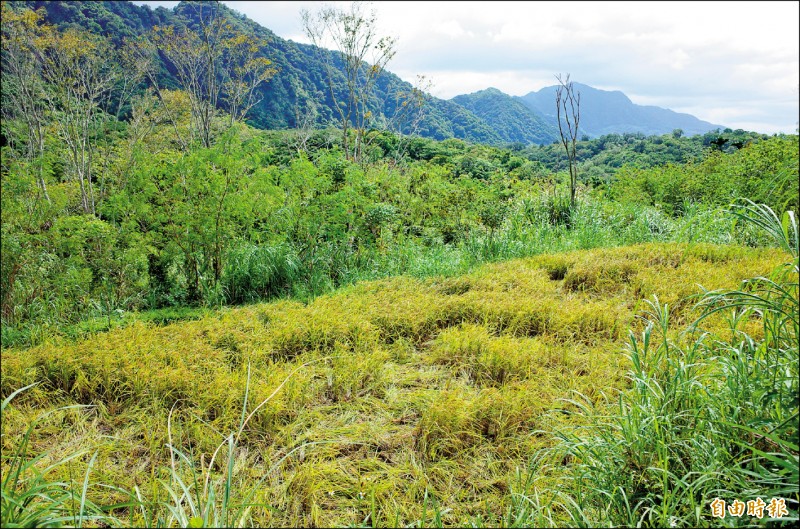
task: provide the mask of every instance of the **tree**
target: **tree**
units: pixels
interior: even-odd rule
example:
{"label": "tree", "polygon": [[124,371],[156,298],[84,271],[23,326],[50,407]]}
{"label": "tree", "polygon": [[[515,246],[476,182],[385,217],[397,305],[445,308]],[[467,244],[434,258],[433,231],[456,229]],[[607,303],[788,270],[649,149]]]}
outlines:
{"label": "tree", "polygon": [[[133,41],[130,47],[130,60],[139,65],[150,84],[153,93],[160,104],[159,109],[166,117],[165,121],[171,124],[175,140],[184,152],[188,150],[188,144],[179,124],[180,119],[169,100],[174,98],[168,90],[162,90],[159,85],[156,66],[158,62],[158,48],[152,39],[141,37]],[[140,118],[145,118],[150,112],[140,114]],[[138,119],[137,122],[152,121],[148,119]],[[152,105],[151,111],[156,107]],[[140,105],[145,102],[140,100]]]}
{"label": "tree", "polygon": [[3,110],[4,117],[21,119],[24,124],[25,146],[25,156],[29,164],[37,166],[37,180],[43,197],[50,202],[44,175],[44,158],[46,127],[46,113],[45,94],[38,61],[35,53],[36,41],[41,35],[39,23],[42,17],[37,13],[27,9],[17,13],[9,8],[4,1],[2,5],[2,61],[3,81],[2,85],[4,98]]}
{"label": "tree", "polygon": [[556,77],[559,83],[556,92],[557,119],[560,137],[568,158],[570,181],[570,206],[575,207],[577,177],[576,144],[580,115],[580,92],[576,93],[568,73],[564,80],[559,73]]}
{"label": "tree", "polygon": [[[304,30],[315,46],[325,65],[331,97],[342,127],[343,147],[346,157],[354,161],[361,161],[365,132],[374,119],[373,113],[369,110],[370,98],[375,82],[395,53],[396,39],[392,37],[380,37],[377,33],[375,12],[366,13],[362,2],[353,2],[347,10],[325,5],[314,16],[304,9],[301,13]],[[344,73],[345,94],[343,101],[336,88],[340,82],[336,78]],[[352,125],[354,132],[354,144],[351,150],[349,140],[349,130]],[[325,48],[337,50],[339,54],[332,54]]]}
{"label": "tree", "polygon": [[47,87],[44,93],[55,122],[59,137],[67,148],[67,159],[73,173],[79,179],[82,209],[87,213],[95,214],[95,198],[93,185],[92,160],[97,136],[96,131],[98,122],[104,115],[101,106],[106,103],[118,77],[113,50],[106,40],[72,28],[61,34],[50,26],[42,28],[43,34],[37,41],[36,51]]}
{"label": "tree", "polygon": [[[307,152],[309,142],[313,134],[319,113],[317,109],[317,103],[311,98],[303,87],[302,83],[294,82],[294,87],[297,94],[297,100],[294,106],[294,130],[293,143],[298,153]],[[301,101],[304,103],[301,107]]]}
{"label": "tree", "polygon": [[271,66],[271,61],[258,55],[265,45],[263,40],[236,33],[231,25],[222,14],[219,2],[194,3],[199,26],[196,31],[187,27],[177,30],[171,26],[163,27],[155,26],[151,39],[173,67],[181,87],[190,95],[193,135],[204,147],[210,147],[212,142],[212,123],[218,107],[222,107],[229,113],[230,125],[243,120],[251,108],[261,100],[257,95],[257,90],[261,84],[271,79],[277,70]]}
{"label": "tree", "polygon": [[266,43],[261,39],[251,38],[244,34],[233,37],[229,37],[223,42],[224,48],[222,73],[223,79],[224,98],[230,118],[230,125],[243,121],[250,109],[261,101],[262,97],[258,95],[257,88],[275,75],[277,69],[271,66],[271,60],[257,55],[263,49]]}
{"label": "tree", "polygon": [[390,117],[384,117],[384,128],[395,134],[399,138],[393,154],[395,162],[399,162],[407,153],[409,142],[404,137],[418,134],[422,121],[425,116],[425,110],[429,93],[433,85],[432,81],[422,75],[417,75],[415,84],[408,88],[405,83],[396,85],[391,93],[394,107]]}
{"label": "tree", "polygon": [[117,120],[121,119],[123,107],[132,100],[135,94],[140,91],[142,82],[147,78],[153,66],[153,56],[142,54],[138,39],[124,39],[122,45],[116,54],[119,65],[119,73],[116,91],[116,110],[114,114]]}

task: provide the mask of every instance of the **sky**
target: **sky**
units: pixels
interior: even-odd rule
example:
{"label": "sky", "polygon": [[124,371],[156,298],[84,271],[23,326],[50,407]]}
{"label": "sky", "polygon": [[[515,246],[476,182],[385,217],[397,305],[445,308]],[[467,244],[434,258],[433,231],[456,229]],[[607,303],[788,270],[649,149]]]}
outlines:
{"label": "sky", "polygon": [[[765,133],[797,133],[800,116],[800,1],[703,2],[475,2],[395,1],[374,3],[379,33],[397,38],[397,53],[386,68],[408,82],[415,82],[417,75],[423,75],[433,83],[430,94],[444,99],[492,87],[518,97],[556,83],[556,74],[570,74],[571,80],[601,89],[623,91],[635,104],[654,105],[690,114],[716,125]],[[307,1],[262,2],[227,1],[223,3],[273,31],[279,37],[309,44],[302,28],[301,10],[316,11],[323,3]],[[140,5],[173,7],[179,2],[159,1],[134,1]],[[345,8],[350,2],[327,2]]]}

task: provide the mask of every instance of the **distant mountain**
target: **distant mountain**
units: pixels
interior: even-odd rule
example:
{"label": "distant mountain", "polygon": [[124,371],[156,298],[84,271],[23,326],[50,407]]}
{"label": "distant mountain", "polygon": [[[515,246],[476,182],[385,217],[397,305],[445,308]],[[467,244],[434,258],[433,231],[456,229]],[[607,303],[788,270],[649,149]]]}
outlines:
{"label": "distant mountain", "polygon": [[555,122],[530,109],[520,100],[502,92],[495,88],[490,88],[470,94],[457,96],[450,100],[465,108],[487,123],[500,137],[504,141],[510,143],[514,142],[544,144],[548,144],[558,139],[558,133]]}
{"label": "distant mountain", "polygon": [[[436,139],[459,138],[475,143],[498,145],[512,142],[548,144],[559,138],[555,112],[555,87],[548,87],[521,97],[513,97],[492,88],[446,100],[428,96],[425,116],[416,132],[422,136]],[[244,34],[264,39],[268,42],[260,52],[277,67],[278,73],[260,88],[262,100],[252,108],[248,120],[255,127],[270,129],[291,128],[297,126],[297,116],[313,105],[317,112],[317,125],[336,124],[336,115],[323,63],[316,47],[283,39],[247,17],[220,3],[220,8],[233,27]],[[119,46],[124,39],[146,36],[155,25],[198,28],[196,2],[183,1],[173,8],[138,6],[128,1],[55,1],[27,0],[8,2],[14,7],[27,7],[45,12],[45,21],[62,29],[77,27],[105,37]],[[613,132],[642,132],[646,134],[664,134],[681,127],[687,135],[703,133],[720,127],[699,120],[687,114],[679,114],[663,108],[635,105],[622,92],[607,92],[576,83],[576,87],[581,93],[581,135],[596,136]],[[409,90],[412,86],[387,70],[378,78],[368,107],[376,115],[390,116],[394,112],[395,98],[391,95],[398,90]],[[168,88],[178,87],[174,74],[163,61],[160,65],[159,83]],[[334,85],[340,100],[344,97],[345,78],[342,74]],[[322,49],[333,61],[341,63],[340,53]]]}
{"label": "distant mountain", "polygon": [[[702,134],[723,127],[699,119],[689,114],[681,113],[655,106],[645,106],[634,104],[622,91],[606,91],[575,82],[574,89],[581,94],[579,134],[594,137],[612,133],[640,132],[646,135],[659,135],[669,133],[676,129],[682,129],[686,135]],[[555,101],[557,86],[550,86],[517,98],[521,102],[557,127]]]}

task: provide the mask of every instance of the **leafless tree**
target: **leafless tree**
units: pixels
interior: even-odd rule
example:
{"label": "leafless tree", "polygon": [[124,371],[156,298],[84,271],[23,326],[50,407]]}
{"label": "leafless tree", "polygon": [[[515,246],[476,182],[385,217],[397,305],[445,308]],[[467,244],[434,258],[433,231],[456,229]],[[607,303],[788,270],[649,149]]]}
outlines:
{"label": "leafless tree", "polygon": [[191,103],[192,131],[206,148],[212,145],[212,125],[218,109],[223,106],[227,110],[231,125],[238,121],[242,121],[251,108],[260,101],[257,89],[277,72],[268,59],[259,55],[265,44],[264,40],[236,33],[221,11],[219,2],[193,2],[199,24],[197,31],[188,28],[176,30],[172,27],[154,27],[153,41],[174,67],[181,88],[187,92]]}
{"label": "leafless tree", "polygon": [[394,100],[394,109],[389,116],[383,116],[382,127],[396,135],[398,139],[394,155],[395,163],[399,162],[404,156],[407,150],[409,137],[418,133],[427,107],[428,96],[433,86],[433,82],[424,75],[417,75],[415,83],[409,87],[404,82],[389,93]]}
{"label": "leafless tree", "polygon": [[297,82],[294,87],[297,97],[294,107],[294,132],[292,142],[294,147],[298,153],[307,152],[308,147],[308,143],[314,133],[319,113],[317,109],[317,104],[314,100],[303,87],[301,83]]}
{"label": "leafless tree", "polygon": [[[301,13],[305,33],[317,48],[326,68],[331,98],[342,127],[343,147],[347,158],[358,161],[362,158],[365,132],[375,117],[369,109],[370,98],[377,78],[395,54],[396,39],[388,36],[381,37],[377,33],[375,10],[367,13],[362,2],[353,2],[347,10],[325,5],[313,15],[304,9]],[[345,88],[344,101],[337,92],[339,71],[344,74]],[[337,64],[336,55],[329,53],[329,48],[338,51],[342,62],[341,67]],[[351,125],[354,131],[354,144],[351,149],[348,135]]]}
{"label": "leafless tree", "polygon": [[568,158],[570,181],[570,203],[574,208],[576,199],[577,174],[576,145],[580,116],[580,93],[575,91],[568,73],[564,79],[560,74],[555,77],[559,83],[556,92],[557,117],[560,137]]}

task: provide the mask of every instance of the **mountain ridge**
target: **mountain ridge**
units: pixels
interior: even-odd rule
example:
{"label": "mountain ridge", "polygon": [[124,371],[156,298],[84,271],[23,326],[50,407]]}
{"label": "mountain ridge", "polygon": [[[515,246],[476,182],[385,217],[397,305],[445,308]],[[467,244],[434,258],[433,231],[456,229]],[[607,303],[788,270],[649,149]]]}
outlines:
{"label": "mountain ridge", "polygon": [[[512,143],[549,144],[558,139],[555,111],[554,87],[547,87],[521,97],[508,95],[493,87],[470,94],[463,94],[447,100],[426,94],[427,108],[418,128],[414,130],[407,127],[400,131],[438,140],[453,138],[492,145]],[[268,28],[221,3],[222,11],[239,31],[268,41],[261,53],[278,68],[278,73],[260,89],[262,101],[252,109],[248,122],[266,130],[298,127],[298,116],[312,107],[316,112],[316,127],[337,123],[334,106],[327,83],[327,76],[313,46],[281,38]],[[191,26],[193,2],[184,1],[172,8],[141,6],[128,2],[103,2],[26,0],[14,4],[45,11],[45,21],[62,29],[76,26],[108,38],[118,45],[123,39],[145,36],[156,25]],[[664,134],[680,127],[687,135],[700,134],[721,127],[666,109],[636,105],[622,92],[609,92],[622,102],[597,111],[591,103],[602,90],[576,83],[577,88],[591,96],[583,100],[580,135],[596,136],[617,132],[642,132],[646,134]],[[378,78],[369,107],[377,115],[392,115],[396,105],[393,94],[400,90],[410,90],[413,86],[387,70]],[[162,62],[158,79],[168,88],[178,87],[174,77]],[[334,87],[338,91],[343,91],[344,77],[340,74]],[[336,62],[338,51],[323,50],[333,55]]]}
{"label": "mountain ridge", "polygon": [[[612,133],[640,132],[649,135],[667,134],[679,128],[687,135],[701,134],[725,127],[701,120],[695,116],[652,105],[639,105],[632,102],[628,96],[619,90],[609,91],[596,88],[582,83],[574,82],[575,91],[581,93],[581,127],[578,131],[591,137],[596,137]],[[521,101],[530,109],[556,123],[555,104],[555,93],[558,86],[552,85],[516,98]]]}
{"label": "mountain ridge", "polygon": [[500,136],[505,141],[510,143],[519,142],[524,143],[549,144],[558,139],[558,133],[555,123],[549,123],[546,118],[530,110],[523,102],[493,87],[468,94],[456,96],[450,100],[469,110],[490,125]]}

